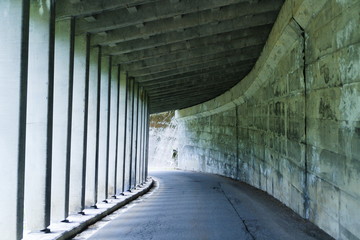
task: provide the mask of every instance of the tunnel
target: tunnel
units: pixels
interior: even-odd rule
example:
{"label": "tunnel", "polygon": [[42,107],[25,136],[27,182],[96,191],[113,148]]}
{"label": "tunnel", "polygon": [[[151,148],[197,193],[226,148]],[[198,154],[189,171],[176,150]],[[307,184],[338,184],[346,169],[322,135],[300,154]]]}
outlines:
{"label": "tunnel", "polygon": [[[71,227],[77,218],[85,217],[90,225],[95,222],[89,213],[107,207],[97,217],[97,221],[110,213],[120,199],[127,203],[158,182],[166,187],[167,181],[170,189],[193,190],[192,194],[200,194],[203,189],[195,186],[202,181],[209,181],[208,189],[228,196],[244,188],[264,195],[268,202],[277,201],[307,224],[312,224],[330,238],[352,240],[360,240],[360,1],[354,0],[78,0],[0,0],[0,187],[1,199],[0,238],[5,240],[46,239],[54,233],[59,240],[72,237],[84,227]],[[173,135],[178,147],[172,153],[179,171],[172,174],[155,173],[155,182],[149,171],[149,138],[150,116],[173,110],[176,129]],[[170,185],[184,176],[190,187]],[[72,228],[62,236],[53,224]],[[211,185],[210,175],[219,180],[219,185]],[[211,208],[222,209],[222,204],[212,204]],[[245,231],[251,232],[244,219]],[[225,181],[230,181],[233,187],[225,186]],[[196,239],[208,239],[199,234]],[[257,239],[250,233],[250,239]]]}

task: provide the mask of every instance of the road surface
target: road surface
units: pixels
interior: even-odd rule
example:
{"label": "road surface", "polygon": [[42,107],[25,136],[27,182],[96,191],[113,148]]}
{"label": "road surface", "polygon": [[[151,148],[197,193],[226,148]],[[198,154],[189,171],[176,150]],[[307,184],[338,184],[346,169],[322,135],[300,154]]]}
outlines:
{"label": "road surface", "polygon": [[88,239],[95,240],[172,240],[180,239],[191,240],[231,240],[236,239],[247,240],[262,239],[281,240],[294,240],[333,239],[309,222],[304,220],[269,195],[246,184],[215,175],[181,171],[159,171],[150,173],[158,182],[158,186],[153,192],[132,204],[130,208],[117,214],[115,218],[99,229]]}

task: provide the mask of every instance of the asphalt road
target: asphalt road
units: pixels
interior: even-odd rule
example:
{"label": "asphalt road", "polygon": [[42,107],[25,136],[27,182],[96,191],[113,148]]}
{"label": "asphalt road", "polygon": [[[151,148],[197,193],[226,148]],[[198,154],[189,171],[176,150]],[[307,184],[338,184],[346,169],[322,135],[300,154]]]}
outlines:
{"label": "asphalt road", "polygon": [[93,240],[171,240],[181,239],[202,240],[228,240],[239,239],[243,240],[266,239],[277,240],[284,239],[289,240],[332,239],[317,227],[309,222],[304,220],[269,195],[250,186],[230,179],[214,175],[180,171],[160,171],[150,173],[159,182],[158,187],[151,194],[132,204],[130,208],[116,215],[116,217],[89,238]]}

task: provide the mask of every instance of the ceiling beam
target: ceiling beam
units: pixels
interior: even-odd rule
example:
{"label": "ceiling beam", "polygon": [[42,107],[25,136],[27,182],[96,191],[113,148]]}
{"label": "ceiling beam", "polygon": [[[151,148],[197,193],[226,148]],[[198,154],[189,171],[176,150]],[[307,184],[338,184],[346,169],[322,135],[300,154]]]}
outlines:
{"label": "ceiling beam", "polygon": [[216,81],[220,78],[227,78],[229,75],[240,74],[242,77],[243,73],[247,73],[246,74],[250,72],[252,66],[250,64],[247,66],[242,66],[230,68],[225,70],[223,69],[215,69],[211,71],[206,71],[191,75],[190,74],[186,76],[177,78],[169,79],[162,81],[153,82],[145,83],[139,83],[149,91],[152,90],[157,89],[165,87],[175,87],[178,85],[196,82],[197,83],[201,83],[202,81],[206,82],[210,82],[216,80]]}
{"label": "ceiling beam", "polygon": [[61,19],[65,18],[87,16],[102,13],[106,11],[110,11],[118,9],[130,7],[146,4],[155,2],[158,0],[83,0],[75,2],[71,0],[62,0],[56,2],[56,13],[57,19]]}
{"label": "ceiling beam", "polygon": [[251,48],[250,47],[251,51],[246,51],[248,48],[240,50],[231,51],[212,55],[204,56],[186,60],[181,60],[176,62],[172,62],[157,66],[141,68],[133,70],[127,70],[128,66],[123,66],[123,71],[128,71],[129,75],[133,76],[140,79],[143,79],[139,77],[150,78],[155,78],[172,75],[178,73],[182,71],[189,71],[211,67],[215,67],[220,65],[242,61],[246,61],[251,60],[256,58],[257,59],[262,49],[260,45],[256,48]]}
{"label": "ceiling beam", "polygon": [[217,97],[235,85],[249,73],[260,55],[269,33],[284,0],[151,0],[62,0],[57,3],[57,20],[67,18],[74,18],[76,34],[91,33],[91,46],[101,46],[103,56],[112,56],[113,64],[121,64],[121,68],[138,84],[148,92],[150,99],[150,111],[154,112],[189,107]]}
{"label": "ceiling beam", "polygon": [[[257,57],[260,54],[264,44],[249,47],[241,49],[233,49],[233,50],[207,54],[206,52],[189,53],[187,57],[185,54],[173,54],[166,56],[161,57],[154,59],[150,59],[137,62],[125,65],[122,66],[126,70],[135,69],[139,69],[153,67],[159,67],[163,65],[167,65],[170,63],[184,63],[186,60],[189,64],[196,64],[206,62],[210,62],[211,60],[215,60],[221,58],[227,58],[231,59],[238,58],[249,59],[249,55],[251,58],[255,56]],[[234,56],[236,51],[241,56]]]}
{"label": "ceiling beam", "polygon": [[178,93],[196,91],[200,89],[204,90],[204,89],[213,87],[214,86],[221,85],[226,88],[229,88],[239,81],[245,74],[246,73],[242,73],[238,72],[240,73],[223,76],[218,75],[218,77],[217,78],[213,78],[211,81],[207,79],[202,79],[197,82],[192,82],[181,84],[177,84],[171,87],[167,86],[168,87],[162,87],[158,89],[147,89],[147,91],[151,97],[153,97],[163,95],[170,95]]}
{"label": "ceiling beam", "polygon": [[222,94],[223,93],[227,91],[227,89],[220,86],[219,87],[211,89],[202,90],[202,91],[193,92],[190,94],[188,93],[178,94],[175,96],[170,97],[168,96],[164,96],[156,98],[149,98],[152,106],[171,105],[176,104],[174,103],[189,102],[193,102],[195,99],[203,102],[207,100],[207,99],[211,99]]}
{"label": "ceiling beam", "polygon": [[[189,29],[183,32],[171,32],[165,33],[150,37],[149,39],[137,39],[120,43],[118,43],[113,47],[107,46],[103,46],[102,49],[103,54],[108,55],[116,55],[128,53],[141,50],[151,49],[160,46],[188,41],[194,40],[195,41],[199,40],[203,41],[207,41],[207,39],[215,39],[220,42],[223,39],[235,39],[248,36],[260,34],[265,32],[269,33],[271,29],[271,24],[267,24],[250,28],[234,29],[234,31],[230,31],[224,28],[220,28],[216,25],[209,31],[210,35],[205,34],[200,36],[197,31],[197,28]],[[208,26],[206,25],[204,26],[199,26],[198,28],[204,28]]]}
{"label": "ceiling beam", "polygon": [[179,54],[183,53],[184,56],[190,55],[193,53],[198,56],[199,55],[205,55],[237,49],[246,47],[256,45],[264,44],[267,38],[267,34],[263,33],[256,36],[249,36],[247,37],[218,42],[214,40],[214,41],[200,41],[192,40],[192,46],[186,42],[175,44],[166,45],[158,48],[138,51],[113,57],[117,63],[123,64],[124,63],[129,63],[141,60],[143,60],[165,56],[169,56],[171,54]]}
{"label": "ceiling beam", "polygon": [[132,25],[136,25],[168,18],[176,18],[181,19],[183,15],[206,10],[223,7],[223,6],[237,4],[233,7],[240,8],[248,8],[258,6],[258,4],[254,4],[247,0],[195,0],[197,1],[189,0],[185,0],[174,3],[167,1],[158,1],[151,4],[146,4],[139,6],[135,12],[131,13],[125,8],[113,11],[108,11],[100,13],[96,15],[96,21],[91,22],[81,19],[77,21],[76,29],[78,34],[89,32],[94,33],[104,31],[115,30],[113,29],[128,27]]}
{"label": "ceiling beam", "polygon": [[150,97],[150,104],[151,112],[159,111],[163,110],[164,112],[166,107],[170,107],[171,110],[186,108],[184,107],[189,107],[205,102],[214,98],[226,92],[226,89],[217,89],[202,91],[197,93],[193,93],[190,97],[182,95],[176,96],[167,101],[167,98],[162,98],[152,100]]}
{"label": "ceiling beam", "polygon": [[180,29],[186,29],[183,31],[187,31],[190,28],[196,27],[200,25],[207,25],[207,27],[198,28],[198,36],[205,35],[212,35],[213,29],[215,25],[210,24],[211,22],[220,21],[216,29],[222,28],[224,33],[226,28],[228,32],[235,29],[246,28],[254,26],[267,24],[275,21],[277,15],[277,11],[268,11],[253,16],[248,13],[244,16],[239,15],[236,10],[229,10],[229,15],[225,14],[218,14],[218,17],[214,16],[211,18],[210,16],[201,20],[200,16],[196,14],[186,16],[180,20],[176,21],[172,19],[164,19],[160,21],[149,22],[142,28],[137,28],[136,26],[132,26],[116,30],[111,31],[104,35],[95,34],[92,38],[92,44],[95,45],[110,45],[108,44],[123,42],[140,38],[148,37]]}
{"label": "ceiling beam", "polygon": [[184,72],[182,73],[176,74],[166,77],[150,80],[152,81],[138,82],[143,86],[150,87],[154,87],[158,85],[165,84],[172,84],[175,82],[189,81],[188,77],[189,78],[195,77],[196,78],[206,73],[210,73],[212,74],[216,73],[221,72],[224,74],[229,73],[231,73],[238,70],[245,71],[251,70],[251,68],[254,64],[254,60],[246,63],[244,63],[244,61],[235,62],[230,64],[225,64],[217,66],[218,67],[205,68],[197,70]]}
{"label": "ceiling beam", "polygon": [[200,90],[192,92],[185,92],[182,94],[180,93],[175,96],[171,96],[171,97],[167,96],[163,96],[156,98],[150,98],[150,101],[153,102],[152,106],[160,105],[175,104],[173,103],[180,102],[188,101],[192,102],[196,99],[202,100],[203,101],[207,101],[203,99],[206,98],[210,99],[223,93],[227,91],[227,88],[225,88],[219,85],[220,86],[215,87],[212,89],[204,90]]}

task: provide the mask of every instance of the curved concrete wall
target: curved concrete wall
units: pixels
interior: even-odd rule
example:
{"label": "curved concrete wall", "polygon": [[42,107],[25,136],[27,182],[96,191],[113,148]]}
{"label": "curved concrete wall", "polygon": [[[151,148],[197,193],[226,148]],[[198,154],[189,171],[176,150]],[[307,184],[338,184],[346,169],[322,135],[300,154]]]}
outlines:
{"label": "curved concrete wall", "polygon": [[176,112],[179,125],[179,168],[220,174],[246,182],[271,194],[305,218],[309,219],[337,239],[360,239],[360,49],[359,0],[287,0],[283,7],[260,58],[251,72],[233,88],[219,97],[199,105]]}

